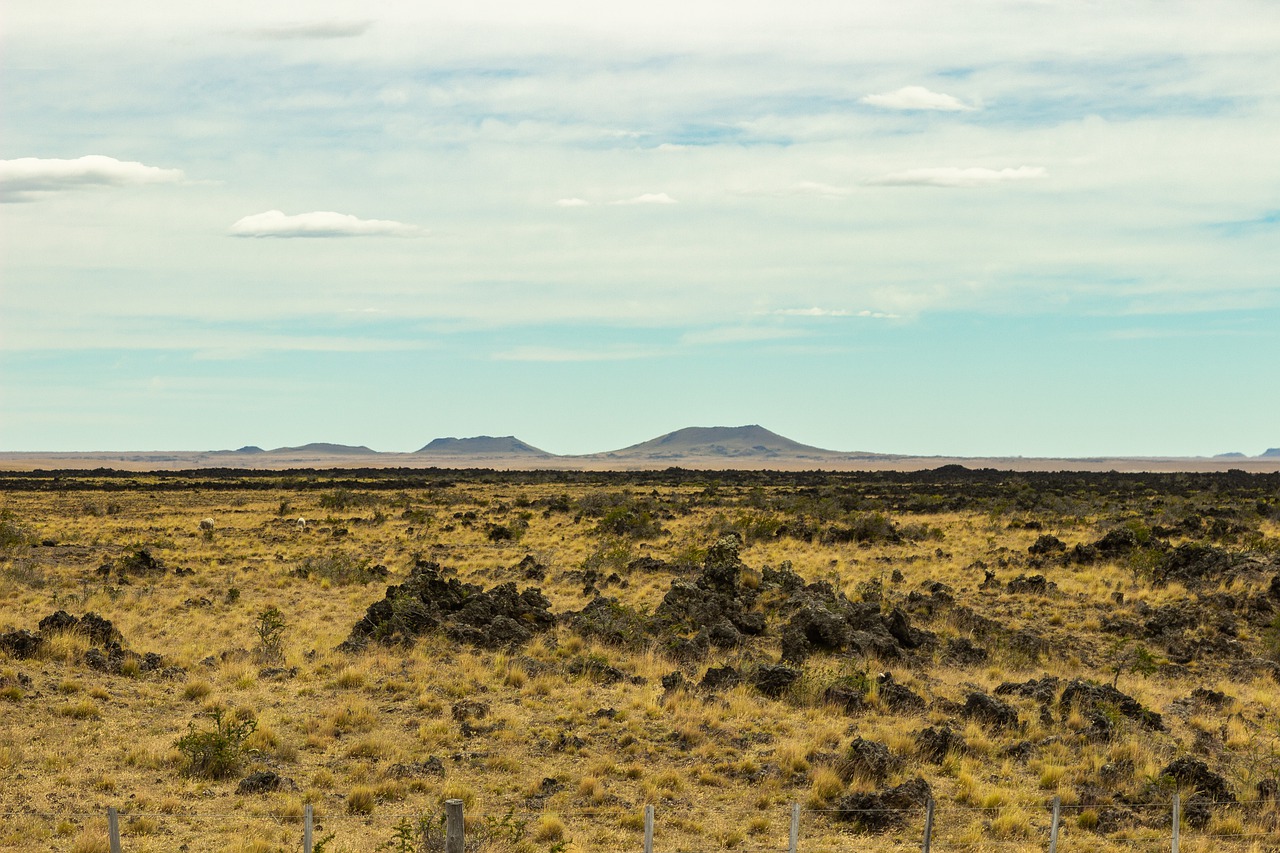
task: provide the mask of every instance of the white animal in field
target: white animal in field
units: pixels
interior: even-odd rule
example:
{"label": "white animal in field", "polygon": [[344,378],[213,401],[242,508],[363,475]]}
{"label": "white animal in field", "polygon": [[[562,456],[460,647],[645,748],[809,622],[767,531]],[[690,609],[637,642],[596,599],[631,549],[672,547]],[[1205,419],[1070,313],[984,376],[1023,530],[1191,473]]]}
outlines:
{"label": "white animal in field", "polygon": [[301,530],[306,528],[307,524],[307,520],[302,517],[296,518],[296,527]]}
{"label": "white animal in field", "polygon": [[215,529],[215,522],[213,518],[204,518],[199,523],[200,530],[211,532]]}

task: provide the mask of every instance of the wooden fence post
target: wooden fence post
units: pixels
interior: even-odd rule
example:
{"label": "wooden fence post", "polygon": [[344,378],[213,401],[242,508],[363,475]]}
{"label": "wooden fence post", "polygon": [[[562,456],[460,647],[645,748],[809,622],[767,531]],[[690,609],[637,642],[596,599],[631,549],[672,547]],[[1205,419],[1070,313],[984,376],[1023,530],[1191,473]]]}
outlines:
{"label": "wooden fence post", "polygon": [[1173,796],[1172,809],[1172,853],[1179,853],[1180,843],[1180,799],[1179,795],[1176,791]]}
{"label": "wooden fence post", "polygon": [[644,821],[644,853],[653,853],[654,819],[654,806],[650,804],[645,806]]}
{"label": "wooden fence post", "polygon": [[1050,836],[1049,853],[1057,853],[1060,818],[1060,813],[1061,801],[1059,796],[1054,796],[1052,803],[1052,814]]}
{"label": "wooden fence post", "polygon": [[109,847],[111,853],[121,853],[121,844],[118,813],[116,807],[108,807],[107,811],[108,823]]}
{"label": "wooden fence post", "polygon": [[303,846],[303,853],[313,853],[313,808],[312,804],[305,804],[304,809]]}
{"label": "wooden fence post", "polygon": [[935,803],[931,797],[927,802],[923,842],[922,847],[922,853],[930,853],[931,840]]}
{"label": "wooden fence post", "polygon": [[789,853],[798,853],[799,828],[800,810],[800,804],[797,802],[792,805],[789,845]]}
{"label": "wooden fence post", "polygon": [[445,853],[464,853],[465,847],[463,800],[459,799],[450,799],[445,801],[446,813],[446,836]]}

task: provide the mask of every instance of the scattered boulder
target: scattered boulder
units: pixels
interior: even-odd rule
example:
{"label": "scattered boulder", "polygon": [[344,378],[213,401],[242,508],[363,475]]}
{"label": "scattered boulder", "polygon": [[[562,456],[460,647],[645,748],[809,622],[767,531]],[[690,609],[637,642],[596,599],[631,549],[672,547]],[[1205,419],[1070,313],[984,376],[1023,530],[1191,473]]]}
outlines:
{"label": "scattered boulder", "polygon": [[875,792],[849,794],[841,798],[835,806],[834,817],[839,820],[852,823],[858,831],[877,833],[904,826],[916,814],[921,813],[932,796],[931,788],[922,777],[918,776],[900,785]]}
{"label": "scattered boulder", "polygon": [[902,767],[902,760],[891,753],[885,744],[860,737],[851,742],[839,767],[840,776],[847,783],[859,777],[869,780],[878,784],[883,782],[889,775]]}
{"label": "scattered boulder", "polygon": [[1016,594],[1023,594],[1046,595],[1057,591],[1057,584],[1048,581],[1043,575],[1028,576],[1023,574],[1008,582],[1006,586],[1007,593]]}
{"label": "scattered boulder", "polygon": [[740,673],[732,666],[709,668],[699,684],[700,689],[708,691],[717,691],[731,688],[738,685],[742,679]]}
{"label": "scattered boulder", "polygon": [[966,637],[957,637],[947,641],[942,657],[945,663],[955,666],[970,666],[985,663],[989,656],[986,649],[976,645]]}
{"label": "scattered boulder", "polygon": [[27,659],[35,656],[44,643],[44,638],[25,630],[14,630],[0,635],[0,650],[12,657],[18,659]]}
{"label": "scattered boulder", "polygon": [[961,712],[962,716],[969,718],[1000,729],[1015,728],[1019,725],[1018,713],[1013,706],[980,692],[972,692],[967,697]]}
{"label": "scattered boulder", "polygon": [[752,674],[751,679],[754,686],[763,694],[772,698],[778,698],[788,690],[799,679],[802,674],[800,670],[780,664],[776,665],[769,665],[765,664],[756,668]]}
{"label": "scattered boulder", "polygon": [[1056,697],[1061,680],[1054,676],[1046,675],[1040,679],[1032,679],[1022,683],[1010,682],[1003,682],[995,688],[994,693],[999,696],[1014,695],[1033,699],[1043,705],[1051,704]]}
{"label": "scattered boulder", "polygon": [[881,705],[890,710],[901,713],[916,713],[923,712],[927,705],[923,698],[906,687],[897,683],[891,673],[886,672],[877,677],[878,693]]}
{"label": "scattered boulder", "polygon": [[1223,777],[1211,771],[1205,762],[1193,756],[1185,756],[1175,760],[1161,770],[1161,775],[1171,777],[1180,785],[1193,787],[1197,794],[1213,803],[1234,803],[1235,798]]}
{"label": "scattered boulder", "polygon": [[922,758],[936,764],[941,764],[948,752],[953,750],[960,752],[965,751],[966,745],[961,735],[947,726],[925,728],[916,734],[916,745]]}
{"label": "scattered boulder", "polygon": [[1048,534],[1042,534],[1037,539],[1028,549],[1029,554],[1034,557],[1050,557],[1066,553],[1066,545],[1055,536]]}
{"label": "scattered boulder", "polygon": [[1173,582],[1179,582],[1189,586],[1198,586],[1207,582],[1215,582],[1227,576],[1235,566],[1235,561],[1230,553],[1218,547],[1197,543],[1185,543],[1174,548],[1164,556],[1162,563],[1155,569],[1153,581],[1158,584]]}
{"label": "scattered boulder", "polygon": [[1064,716],[1070,708],[1076,707],[1086,712],[1096,712],[1101,713],[1104,708],[1113,708],[1123,716],[1136,722],[1144,728],[1153,731],[1165,731],[1161,715],[1144,707],[1133,698],[1111,686],[1098,684],[1075,679],[1068,684],[1060,697],[1059,704]]}
{"label": "scattered boulder", "polygon": [[283,791],[294,791],[298,790],[296,783],[290,778],[281,776],[273,770],[264,770],[253,773],[241,780],[236,789],[236,794],[242,795],[261,794]]}
{"label": "scattered boulder", "polygon": [[550,601],[535,587],[519,591],[513,582],[485,590],[477,585],[465,584],[454,578],[444,578],[439,564],[428,561],[419,561],[403,584],[388,586],[384,598],[369,607],[364,617],[355,624],[348,639],[338,646],[342,651],[358,651],[372,641],[389,644],[410,642],[419,635],[438,630],[455,641],[488,649],[520,645],[554,625],[555,617],[550,613]]}

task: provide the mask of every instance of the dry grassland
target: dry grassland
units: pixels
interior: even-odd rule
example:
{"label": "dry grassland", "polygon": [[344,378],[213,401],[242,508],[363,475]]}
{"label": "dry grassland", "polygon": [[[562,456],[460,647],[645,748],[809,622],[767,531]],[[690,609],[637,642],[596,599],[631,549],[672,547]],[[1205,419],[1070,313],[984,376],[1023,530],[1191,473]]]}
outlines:
{"label": "dry grassland", "polygon": [[[917,850],[922,819],[913,809],[898,827],[874,833],[839,811],[852,794],[878,792],[922,776],[937,802],[936,850],[1045,850],[1051,798],[1063,803],[1063,852],[1168,849],[1168,801],[1196,793],[1164,770],[1179,757],[1202,759],[1238,802],[1188,817],[1185,851],[1277,851],[1276,781],[1280,781],[1280,598],[1263,613],[1280,570],[1280,495],[1269,479],[1177,490],[982,484],[940,481],[909,507],[884,479],[808,483],[680,478],[680,482],[462,474],[405,487],[299,478],[95,479],[91,473],[0,494],[0,632],[30,630],[51,613],[98,614],[115,625],[125,650],[161,655],[159,668],[129,655],[105,672],[87,662],[93,639],[76,630],[47,630],[32,657],[0,652],[0,849],[105,851],[105,807],[120,808],[125,851],[297,851],[304,803],[313,805],[328,852],[397,849],[396,829],[440,817],[444,798],[464,799],[471,833],[488,850],[524,853],[639,849],[644,805],[657,807],[657,850],[785,850],[792,802],[802,804],[802,851]],[[409,644],[337,651],[365,610],[422,561],[485,589],[507,582],[540,588],[555,615],[583,609],[598,592],[643,615],[655,612],[674,581],[694,581],[711,545],[731,530],[744,536],[736,583],[759,593],[765,633],[691,658],[660,633],[612,645],[561,622],[520,646],[482,649],[431,631]],[[782,656],[782,595],[762,579],[785,563],[806,582],[826,581],[851,602],[870,601],[932,635],[918,648],[891,655],[817,649],[797,663],[801,676],[771,699],[749,680],[717,690],[698,687],[708,668],[730,665],[743,675]],[[1163,532],[1170,547],[1194,543],[1229,555],[1231,569],[1193,582],[1161,577],[1150,547],[1085,562],[1028,553],[1043,535],[1083,545],[1124,524],[1144,535],[1193,515],[1205,524]],[[1111,685],[1163,717],[1160,729],[1144,727],[1113,704],[1092,710],[1060,706],[1061,690],[1075,678]],[[1004,727],[964,714],[967,697],[1048,676],[1060,679],[1051,702],[1003,692],[1019,721]],[[243,736],[226,779],[202,776],[179,739],[217,729]],[[884,745],[891,762],[881,774],[849,761],[855,738]],[[884,672],[924,700],[923,710],[892,708],[876,675]],[[1156,637],[1150,621],[1189,602],[1204,618]],[[930,761],[918,733],[945,725],[964,741]],[[257,770],[284,777],[286,790],[237,794],[239,781]],[[1042,575],[1051,586],[1009,591],[1018,575]],[[853,684],[863,707],[848,707],[830,689]],[[544,568],[541,581],[517,566],[529,555]],[[685,684],[664,689],[663,678],[677,671]],[[986,659],[963,657],[967,639]],[[159,566],[138,568],[144,550]],[[263,624],[274,607],[283,625]]]}

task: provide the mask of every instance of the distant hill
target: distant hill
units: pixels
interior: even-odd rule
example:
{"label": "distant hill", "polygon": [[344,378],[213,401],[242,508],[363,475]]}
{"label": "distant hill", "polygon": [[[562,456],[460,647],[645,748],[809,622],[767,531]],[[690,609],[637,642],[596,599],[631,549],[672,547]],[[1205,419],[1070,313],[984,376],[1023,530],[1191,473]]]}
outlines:
{"label": "distant hill", "polygon": [[1260,455],[1266,458],[1271,458],[1280,457],[1280,448],[1270,448]]}
{"label": "distant hill", "polygon": [[265,452],[263,448],[253,445],[249,445],[238,448],[234,453],[249,454],[256,454]]}
{"label": "distant hill", "polygon": [[837,452],[802,444],[777,434],[758,425],[734,427],[691,427],[678,430],[648,441],[596,456],[646,458],[658,460],[675,460],[690,457],[756,458],[787,457],[817,457],[842,455]]}
{"label": "distant hill", "polygon": [[489,435],[464,438],[447,437],[434,439],[415,453],[459,456],[474,455],[495,456],[534,456],[551,457],[552,455],[513,436],[493,437]]}
{"label": "distant hill", "polygon": [[1225,453],[1215,454],[1213,458],[1222,459],[1247,458],[1247,454],[1240,452],[1227,452]]}
{"label": "distant hill", "polygon": [[318,442],[296,447],[286,447],[276,448],[268,452],[277,454],[290,453],[346,455],[357,455],[376,454],[377,452],[366,446],[354,446],[330,443]]}

